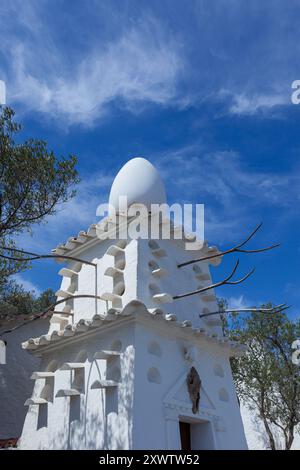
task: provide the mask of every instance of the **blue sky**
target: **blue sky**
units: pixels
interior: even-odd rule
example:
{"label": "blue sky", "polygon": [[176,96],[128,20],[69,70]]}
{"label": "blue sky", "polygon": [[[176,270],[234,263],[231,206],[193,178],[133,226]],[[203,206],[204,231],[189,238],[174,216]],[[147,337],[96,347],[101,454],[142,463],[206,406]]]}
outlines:
{"label": "blue sky", "polygon": [[[158,167],[166,184],[169,201],[204,203],[206,214],[206,238],[210,243],[226,248],[239,241],[261,220],[265,224],[251,247],[278,242],[283,244],[275,252],[241,257],[241,272],[256,265],[256,274],[240,287],[225,287],[217,292],[228,298],[232,306],[270,301],[292,303],[291,315],[298,315],[300,303],[299,258],[300,143],[299,134],[300,107],[291,103],[291,83],[300,77],[300,4],[296,1],[261,1],[241,2],[237,0],[181,1],[116,1],[3,1],[0,5],[0,78],[7,84],[7,102],[15,109],[24,129],[22,137],[44,138],[58,155],[77,154],[81,180],[76,198],[60,208],[58,214],[20,239],[20,246],[44,253],[96,220],[95,211],[98,204],[107,200],[112,179],[123,164],[134,156],[144,156]],[[39,290],[58,287],[57,264],[45,262],[18,276],[18,280]],[[212,271],[215,281],[231,270],[235,257],[228,257],[219,268]]]}

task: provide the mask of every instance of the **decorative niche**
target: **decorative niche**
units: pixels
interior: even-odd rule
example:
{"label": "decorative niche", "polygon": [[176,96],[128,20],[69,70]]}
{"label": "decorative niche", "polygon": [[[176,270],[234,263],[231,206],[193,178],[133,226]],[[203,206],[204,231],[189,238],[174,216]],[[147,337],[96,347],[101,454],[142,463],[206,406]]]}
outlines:
{"label": "decorative niche", "polygon": [[157,341],[151,341],[148,345],[147,349],[149,354],[159,357],[161,357],[162,353],[161,347]]}
{"label": "decorative niche", "polygon": [[150,383],[154,383],[159,384],[161,383],[161,375],[158,369],[154,367],[150,367],[152,368],[149,368],[147,374],[147,378]]}

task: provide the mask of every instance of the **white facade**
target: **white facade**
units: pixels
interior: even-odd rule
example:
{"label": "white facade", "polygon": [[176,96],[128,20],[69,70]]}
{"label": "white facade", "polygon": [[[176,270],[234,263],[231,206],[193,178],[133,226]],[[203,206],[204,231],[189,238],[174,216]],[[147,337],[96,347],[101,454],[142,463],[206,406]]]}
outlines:
{"label": "white facade", "polygon": [[[74,297],[58,306],[51,320],[48,334],[25,342],[22,347],[41,359],[41,365],[35,376],[35,385],[32,397],[27,400],[28,410],[19,447],[23,449],[181,449],[179,421],[190,423],[192,449],[245,449],[247,446],[229,363],[229,356],[242,353],[241,347],[223,337],[218,316],[199,319],[199,314],[217,310],[215,295],[213,291],[173,301],[173,296],[211,283],[208,262],[178,269],[177,264],[197,256],[204,256],[218,251],[200,242],[198,251],[186,251],[184,241],[177,240],[100,240],[93,225],[87,232],[82,232],[54,250],[57,255],[68,255],[96,264],[92,266],[72,260],[60,271],[62,282],[57,298]],[[201,379],[199,413],[193,413],[186,382],[187,376],[192,366],[196,368]],[[86,294],[97,295],[101,299],[75,297]],[[144,202],[132,195],[134,203]],[[100,223],[103,231],[107,220]]]}
{"label": "white facade", "polygon": [[[6,364],[0,364],[0,439],[16,438],[20,437],[26,413],[24,402],[32,393],[34,383],[30,378],[32,373],[39,368],[40,362],[40,358],[25,353],[20,344],[25,341],[29,335],[40,335],[47,332],[49,324],[49,320],[42,318],[29,323],[23,327],[1,337],[1,339],[7,341],[6,352]],[[17,316],[14,321],[2,321],[0,331],[2,332],[15,326],[21,322],[27,320],[28,316]]]}

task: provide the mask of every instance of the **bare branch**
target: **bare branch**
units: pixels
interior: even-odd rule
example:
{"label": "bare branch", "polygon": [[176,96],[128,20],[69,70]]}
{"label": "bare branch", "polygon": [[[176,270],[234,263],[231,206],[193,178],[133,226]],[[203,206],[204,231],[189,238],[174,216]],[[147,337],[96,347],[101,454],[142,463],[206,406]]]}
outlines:
{"label": "bare branch", "polygon": [[268,251],[277,247],[281,244],[276,244],[272,245],[262,248],[250,250],[241,248],[246,245],[245,244],[250,241],[256,233],[261,227],[263,223],[260,223],[250,234],[244,241],[240,243],[229,249],[222,252],[204,257],[184,262],[177,265],[178,268],[180,268],[197,262],[204,261],[224,256],[224,255],[236,252],[243,253],[257,253],[261,252]]}
{"label": "bare branch", "polygon": [[0,249],[6,250],[9,251],[21,253],[26,254],[31,256],[27,258],[20,258],[8,256],[9,255],[0,254],[0,257],[6,259],[14,261],[22,261],[26,262],[27,261],[31,261],[39,259],[62,259],[71,260],[96,267],[97,265],[94,263],[78,258],[65,255],[40,255],[35,253],[29,252],[23,250],[2,246],[4,247],[0,247]]}
{"label": "bare branch", "polygon": [[281,313],[292,306],[284,304],[286,303],[284,303],[270,308],[250,308],[252,307],[247,308],[231,309],[229,308],[224,310],[220,310],[212,312],[199,315],[199,318],[202,318],[210,316],[215,315],[226,313],[236,313],[253,312],[272,313],[270,314]]}
{"label": "bare branch", "polygon": [[255,270],[255,268],[251,269],[245,276],[240,279],[235,281],[231,281],[232,278],[236,272],[239,265],[239,260],[237,260],[232,271],[231,272],[226,278],[221,281],[218,282],[204,287],[191,292],[174,296],[173,297],[174,300],[193,295],[201,293],[214,288],[218,287],[222,285],[235,285],[239,284],[243,282],[253,274]]}
{"label": "bare branch", "polygon": [[[59,305],[69,300],[77,298],[90,298],[102,300],[100,296],[89,294],[77,294],[65,298],[54,303],[41,312],[36,313],[31,316],[31,318],[8,330],[6,330],[0,333],[0,337],[4,335],[5,334],[12,332],[29,323],[40,318],[41,318],[52,310],[53,310],[53,313],[60,313],[55,311],[54,310],[55,306]],[[68,314],[68,312],[65,313]]]}

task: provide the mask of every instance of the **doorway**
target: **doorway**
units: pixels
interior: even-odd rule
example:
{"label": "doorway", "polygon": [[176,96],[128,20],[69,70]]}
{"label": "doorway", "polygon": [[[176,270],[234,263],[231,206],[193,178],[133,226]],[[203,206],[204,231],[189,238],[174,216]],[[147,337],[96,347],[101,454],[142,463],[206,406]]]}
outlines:
{"label": "doorway", "polygon": [[191,427],[190,423],[186,422],[179,421],[180,432],[181,446],[181,450],[183,450],[187,451],[191,450]]}
{"label": "doorway", "polygon": [[181,444],[181,449],[186,451],[191,450],[215,450],[215,441],[211,422],[209,421],[187,422],[183,421],[179,421],[180,436]]}

